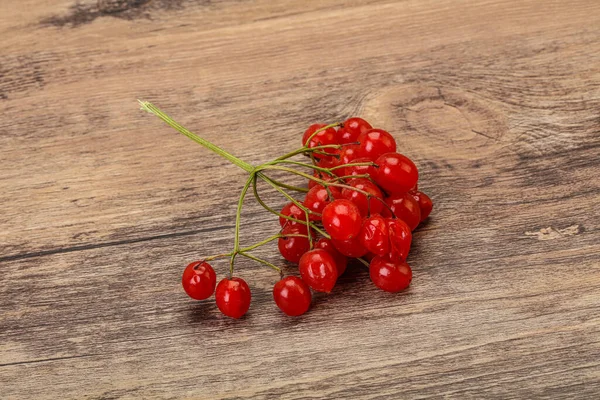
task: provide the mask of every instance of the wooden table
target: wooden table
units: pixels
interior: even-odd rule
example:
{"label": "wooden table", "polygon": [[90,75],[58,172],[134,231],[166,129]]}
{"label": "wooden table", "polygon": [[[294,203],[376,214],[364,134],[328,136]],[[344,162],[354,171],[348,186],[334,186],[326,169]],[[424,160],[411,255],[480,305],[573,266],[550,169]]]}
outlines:
{"label": "wooden table", "polygon": [[[190,398],[267,399],[308,398],[378,399],[389,398],[598,398],[600,386],[600,1],[410,0],[197,1],[179,0],[4,0],[0,8],[0,398]],[[420,185],[436,202],[432,218],[416,231],[410,261],[416,275],[409,290],[394,296],[374,288],[365,270],[355,267],[342,277],[331,296],[317,296],[311,311],[300,319],[285,318],[274,305],[270,292],[278,274],[243,260],[237,271],[253,288],[251,312],[239,322],[221,316],[213,302],[191,302],[180,288],[180,273],[189,261],[231,249],[237,196],[246,174],[139,110],[136,99],[151,100],[193,130],[254,165],[298,147],[301,133],[311,123],[359,115],[394,133],[401,151],[414,159],[421,170]],[[276,219],[248,200],[242,226],[244,244],[278,230]],[[283,266],[274,246],[255,253]],[[268,202],[280,208],[285,199],[266,191]],[[214,263],[221,277],[228,263]]]}

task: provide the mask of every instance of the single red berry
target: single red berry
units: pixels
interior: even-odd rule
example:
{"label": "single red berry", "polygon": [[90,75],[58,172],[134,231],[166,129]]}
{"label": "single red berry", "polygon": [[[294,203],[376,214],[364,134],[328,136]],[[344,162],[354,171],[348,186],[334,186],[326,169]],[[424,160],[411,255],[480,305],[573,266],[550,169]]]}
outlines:
{"label": "single red berry", "polygon": [[403,193],[401,194],[394,194],[385,199],[386,202],[396,217],[407,223],[412,231],[417,227],[421,220],[421,211],[418,203],[410,193]]}
{"label": "single red berry", "polygon": [[[340,153],[339,164],[337,165],[349,164],[354,160],[359,157],[359,153],[360,145],[347,145],[343,147]],[[341,170],[344,172],[345,168],[339,168],[334,171]]]}
{"label": "single red berry", "polygon": [[412,271],[409,265],[403,262],[394,262],[381,257],[375,257],[371,262],[369,267],[371,279],[376,286],[385,291],[394,293],[405,289],[409,286],[412,279]]}
{"label": "single red berry", "polygon": [[421,214],[421,222],[425,220],[430,214],[432,210],[433,206],[432,200],[425,193],[418,191],[410,192],[413,197],[419,205],[420,210]]}
{"label": "single red berry", "polygon": [[225,278],[219,282],[216,288],[215,298],[217,306],[224,315],[237,319],[246,314],[250,306],[251,298],[251,293],[247,284],[243,279],[235,277],[231,279]]}
{"label": "single red berry", "polygon": [[337,280],[338,274],[334,258],[326,251],[322,249],[313,249],[313,250],[306,252],[299,261],[299,269],[303,280],[313,289],[317,291],[329,293],[333,288]]}
{"label": "single red berry", "polygon": [[[368,174],[371,178],[375,177],[377,173],[377,169],[375,166],[367,165],[362,165],[358,166],[351,166],[345,167],[344,175],[348,176],[353,175],[363,175]],[[353,164],[359,163],[372,162],[369,158],[360,157],[353,160],[352,161]]]}
{"label": "single red berry", "polygon": [[[317,178],[328,182],[334,179],[335,177],[323,172],[318,171],[314,170],[313,176]],[[313,180],[309,179],[308,186],[309,190],[316,186],[321,186],[321,185]]]}
{"label": "single red berry", "polygon": [[377,174],[373,177],[376,183],[387,192],[391,194],[400,193],[406,193],[417,184],[418,178],[418,170],[414,163],[406,156],[394,152],[381,155],[375,162],[378,166]]}
{"label": "single red berry", "polygon": [[334,259],[339,277],[341,275],[346,271],[348,261],[347,257],[340,253],[335,247],[330,239],[324,238],[320,238],[316,243],[314,247],[317,249],[322,249],[328,252]]}
{"label": "single red berry", "polygon": [[[335,187],[329,185],[329,192],[325,187],[321,185],[317,185],[310,189],[305,198],[303,205],[310,210],[318,214],[322,214],[325,207],[332,201],[337,198],[341,198],[341,192]],[[312,214],[312,212],[309,216],[310,220],[315,221],[321,219],[320,215]],[[333,199],[329,196],[330,192],[333,197]]]}
{"label": "single red berry", "polygon": [[[338,144],[336,138],[336,130],[333,128],[329,128],[321,131],[312,137],[310,141],[307,146],[307,142],[312,135],[318,130],[322,128],[327,125],[321,124],[312,124],[307,130],[304,134],[302,140],[302,144],[310,148],[313,148],[318,146]],[[320,150],[320,151],[334,155],[339,150],[335,148],[326,148]],[[325,158],[330,158],[330,157],[319,155],[314,156],[318,159]]]}
{"label": "single red berry", "polygon": [[403,221],[399,219],[388,219],[387,224],[389,235],[390,249],[388,258],[394,261],[405,261],[408,256],[411,247],[412,239],[412,235],[410,227]]}
{"label": "single red berry", "polygon": [[[294,218],[301,221],[305,221],[305,214],[303,210],[292,202],[288,202],[282,209],[280,213],[287,216]],[[279,218],[279,222],[282,227],[296,225],[300,222],[293,221],[280,216]]]}
{"label": "single red berry", "polygon": [[288,235],[307,235],[308,229],[307,231],[306,225],[298,224],[299,225],[286,226],[281,233],[284,236],[278,239],[278,248],[282,256],[288,261],[294,263],[298,263],[303,254],[310,250],[310,245],[307,237],[293,236],[285,236]]}
{"label": "single red berry", "polygon": [[300,278],[293,276],[289,276],[282,279],[275,284],[273,290],[273,294],[274,300],[278,307],[288,316],[298,316],[304,314],[310,307],[312,297],[309,286]]}
{"label": "single red berry", "polygon": [[188,265],[185,269],[182,276],[182,285],[186,293],[192,298],[198,300],[206,299],[214,293],[216,282],[216,275],[211,265],[202,261],[197,261]]}
{"label": "single red berry", "polygon": [[322,216],[322,222],[325,229],[328,232],[332,239],[341,240],[347,240],[356,237],[360,231],[362,223],[362,219],[358,208],[355,204],[348,200],[340,199],[330,203],[323,209]]}
{"label": "single red berry", "polygon": [[396,151],[396,142],[392,135],[386,131],[379,129],[372,129],[358,136],[358,140],[360,143],[360,151],[361,157],[364,157],[374,161],[383,154]]}
{"label": "single red berry", "polygon": [[360,178],[356,179],[353,179],[347,182],[347,185],[368,193],[372,196],[369,200],[366,195],[355,190],[344,188],[341,193],[344,198],[353,202],[358,208],[362,216],[366,216],[370,214],[376,214],[381,212],[384,206],[383,202],[383,194],[376,184],[364,178]]}
{"label": "single red berry", "polygon": [[344,122],[343,127],[339,128],[337,132],[337,141],[342,144],[357,142],[359,135],[368,131],[372,129],[372,126],[368,122],[361,118],[355,117],[350,118]]}
{"label": "single red berry", "polygon": [[350,239],[341,241],[341,240],[330,239],[335,248],[342,254],[348,257],[355,258],[361,257],[365,255],[368,251],[362,244],[359,236]]}
{"label": "single red berry", "polygon": [[370,252],[382,257],[387,256],[390,252],[390,235],[386,219],[377,214],[364,220],[360,236],[362,245]]}

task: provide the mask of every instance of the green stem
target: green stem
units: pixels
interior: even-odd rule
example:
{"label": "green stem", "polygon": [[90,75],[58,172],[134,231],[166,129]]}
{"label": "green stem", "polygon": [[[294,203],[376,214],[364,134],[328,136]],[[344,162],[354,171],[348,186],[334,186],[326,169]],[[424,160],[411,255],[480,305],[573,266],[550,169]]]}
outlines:
{"label": "green stem", "polygon": [[230,267],[230,276],[233,276],[235,257],[239,253],[240,249],[239,245],[240,241],[239,238],[240,232],[241,218],[241,214],[244,200],[247,192],[252,182],[256,180],[256,173],[252,172],[243,188],[239,198],[238,203],[236,214],[235,233],[234,249],[231,256]]}
{"label": "green stem", "polygon": [[290,190],[292,190],[305,193],[309,191],[309,189],[286,184],[271,178],[271,179],[274,183],[280,187]]}
{"label": "green stem", "polygon": [[281,274],[282,274],[282,270],[278,267],[271,263],[265,260],[259,258],[250,254],[240,251],[239,254],[250,259],[268,266],[274,269],[280,273]]}

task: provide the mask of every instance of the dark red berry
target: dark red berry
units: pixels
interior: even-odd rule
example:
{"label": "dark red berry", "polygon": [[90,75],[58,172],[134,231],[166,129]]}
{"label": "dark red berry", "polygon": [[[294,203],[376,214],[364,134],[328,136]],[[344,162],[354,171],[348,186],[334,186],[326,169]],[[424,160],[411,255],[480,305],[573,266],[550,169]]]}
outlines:
{"label": "dark red berry", "polygon": [[[280,213],[287,216],[294,218],[301,221],[305,221],[306,220],[305,216],[305,212],[292,202],[288,202],[282,209]],[[279,218],[279,222],[282,227],[296,225],[300,223],[295,221],[284,218],[280,216]]]}
{"label": "dark red berry", "polygon": [[215,298],[217,306],[222,313],[227,316],[238,319],[245,315],[250,306],[251,298],[251,293],[247,284],[243,279],[235,277],[231,279],[225,278],[219,282],[216,288]]}
{"label": "dark red berry", "polygon": [[401,194],[394,194],[390,196],[385,200],[396,217],[407,223],[412,231],[417,227],[421,220],[421,211],[418,203],[411,194],[407,193]]}
{"label": "dark red berry", "polygon": [[368,122],[361,118],[354,117],[350,118],[344,122],[343,127],[339,128],[337,132],[337,141],[342,144],[357,142],[359,135],[366,132],[373,128]]}
{"label": "dark red berry", "polygon": [[360,155],[370,160],[375,161],[380,156],[385,153],[394,152],[396,151],[396,143],[394,137],[386,131],[379,129],[372,129],[358,136],[358,140],[360,143]]}
{"label": "dark red berry", "polygon": [[351,239],[342,241],[340,240],[330,239],[335,248],[342,254],[348,257],[355,258],[361,257],[365,255],[368,251],[362,244],[359,236],[358,236]]}
{"label": "dark red berry", "polygon": [[382,155],[375,161],[378,166],[377,174],[374,177],[377,184],[387,192],[391,194],[402,193],[406,193],[417,184],[418,178],[418,170],[414,163],[408,158],[403,155],[396,153],[387,153]]}
{"label": "dark red berry", "polygon": [[[359,166],[351,166],[345,167],[344,175],[348,176],[353,175],[363,175],[367,174],[374,178],[377,173],[377,169],[375,166],[367,165],[361,165]],[[352,161],[353,164],[360,163],[371,162],[373,161],[368,158],[361,157],[353,160]]]}
{"label": "dark red berry", "polygon": [[216,282],[216,275],[211,265],[202,261],[197,261],[188,265],[185,269],[182,276],[182,285],[186,293],[192,298],[198,300],[206,299],[214,293]]}
{"label": "dark red berry", "polygon": [[359,178],[357,179],[353,179],[347,182],[348,185],[368,193],[373,196],[368,199],[366,195],[355,190],[344,188],[341,193],[344,198],[353,202],[358,208],[362,216],[366,216],[370,214],[376,214],[381,212],[384,206],[383,202],[383,195],[380,189],[372,182],[363,178]]}
{"label": "dark red berry", "polygon": [[326,251],[322,249],[313,249],[313,250],[306,252],[299,261],[299,269],[303,280],[313,289],[317,291],[329,293],[333,288],[337,280],[338,274],[334,258]]}
{"label": "dark red berry", "polygon": [[403,262],[394,262],[381,257],[375,257],[371,262],[369,267],[371,279],[376,286],[385,291],[394,293],[405,289],[409,286],[412,279],[412,271],[409,265]]}
{"label": "dark red berry", "polygon": [[360,231],[362,223],[362,219],[358,207],[349,200],[341,199],[332,202],[323,209],[322,216],[322,222],[325,229],[328,232],[332,239],[341,240],[347,240],[356,237]]}
{"label": "dark red berry", "polygon": [[275,284],[273,290],[273,294],[274,300],[278,307],[288,316],[298,316],[304,314],[310,307],[312,297],[309,286],[300,278],[293,276],[289,276],[282,279]]}
{"label": "dark red berry", "polygon": [[307,235],[308,229],[307,231],[306,225],[297,224],[299,225],[287,226],[280,233],[284,236],[278,239],[278,247],[281,254],[286,260],[294,263],[298,263],[303,254],[310,250],[310,245],[307,237],[291,236],[285,236],[288,235]]}
{"label": "dark red berry", "polygon": [[[318,214],[322,214],[325,207],[332,201],[337,198],[341,198],[341,193],[336,187],[330,186],[328,191],[323,185],[317,185],[312,188],[309,191],[306,195],[303,205],[310,210]],[[321,219],[320,215],[312,214],[312,212],[309,216],[310,220],[316,221]],[[329,196],[330,192],[333,197],[333,199]]]}
{"label": "dark red berry", "polygon": [[314,247],[317,249],[322,249],[328,252],[334,259],[337,268],[338,276],[342,275],[345,271],[347,267],[347,261],[348,263],[347,257],[340,253],[335,247],[330,239],[324,238],[320,238],[316,243]]}
{"label": "dark red berry", "polygon": [[432,200],[425,193],[418,191],[410,192],[419,205],[420,210],[421,214],[421,222],[427,219],[432,210],[433,206]]}
{"label": "dark red berry", "polygon": [[387,225],[388,229],[390,246],[389,259],[396,261],[405,261],[410,251],[412,240],[412,235],[410,227],[403,221],[399,219],[387,219]]}
{"label": "dark red berry", "polygon": [[360,236],[362,245],[370,252],[383,257],[389,255],[390,251],[390,236],[386,219],[377,214],[364,220]]}

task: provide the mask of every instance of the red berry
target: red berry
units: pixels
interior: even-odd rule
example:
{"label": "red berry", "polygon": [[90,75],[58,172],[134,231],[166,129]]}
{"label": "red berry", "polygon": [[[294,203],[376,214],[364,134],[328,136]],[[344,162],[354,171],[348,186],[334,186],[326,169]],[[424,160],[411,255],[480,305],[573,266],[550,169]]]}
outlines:
{"label": "red berry", "polygon": [[394,262],[381,257],[375,257],[370,264],[370,278],[376,286],[385,291],[394,293],[405,289],[409,286],[412,279],[412,272],[410,266],[403,262]]}
{"label": "red berry", "polygon": [[[353,166],[345,167],[344,175],[350,176],[351,175],[363,175],[367,174],[374,178],[377,173],[377,168],[373,166],[366,165],[368,166],[362,166]],[[353,160],[352,159],[352,163],[360,163],[371,162],[373,161],[367,158],[361,157]]]}
{"label": "red berry", "polygon": [[322,249],[328,252],[334,259],[338,274],[338,276],[342,275],[345,271],[347,267],[347,261],[348,263],[347,257],[340,253],[335,247],[330,239],[325,238],[321,238],[321,239],[317,241],[314,247],[317,249]]}
{"label": "red berry", "polygon": [[[340,153],[339,165],[348,164],[354,160],[359,157],[359,153],[360,145],[347,145],[343,147]],[[334,171],[345,170],[345,168],[340,168]]]}
{"label": "red berry", "polygon": [[383,194],[377,185],[366,179],[360,178],[351,180],[346,184],[360,190],[367,192],[373,196],[369,200],[366,195],[357,191],[347,188],[342,189],[341,193],[344,198],[353,202],[358,208],[362,216],[367,216],[369,213],[374,214],[380,213],[384,206],[382,202],[383,198]]}
{"label": "red berry", "polygon": [[308,229],[307,231],[306,225],[297,224],[299,225],[287,226],[280,233],[285,236],[278,239],[278,247],[281,254],[287,261],[294,263],[298,263],[303,254],[310,250],[310,245],[307,237],[287,236],[284,235],[290,235],[294,234],[299,235],[307,235]]}
{"label": "red berry", "polygon": [[382,257],[387,256],[390,251],[390,235],[386,219],[378,215],[365,219],[362,227],[360,237],[362,245],[370,252]]}
{"label": "red berry", "polygon": [[358,136],[358,140],[360,143],[360,151],[361,157],[364,157],[374,161],[382,154],[396,151],[396,143],[392,135],[385,131],[380,129],[372,129]]}
{"label": "red berry", "polygon": [[304,314],[310,307],[312,297],[309,286],[300,278],[292,276],[289,276],[282,279],[275,284],[273,290],[273,296],[276,304],[287,316],[298,316]]}
{"label": "red berry", "polygon": [[394,194],[390,196],[385,200],[396,217],[407,223],[412,231],[417,227],[421,220],[421,211],[418,203],[411,194],[407,193],[401,194]]}
{"label": "red berry", "polygon": [[337,280],[338,274],[334,258],[327,251],[320,249],[314,249],[305,253],[300,260],[299,265],[299,269],[303,280],[313,289],[317,291],[329,293],[333,288]]}
{"label": "red berry", "polygon": [[410,193],[417,202],[418,202],[421,214],[421,222],[427,219],[432,210],[433,206],[432,200],[424,193],[419,191],[415,191]]}
{"label": "red berry", "polygon": [[[328,192],[326,188],[321,185],[317,185],[309,190],[303,203],[304,206],[315,213],[322,214],[325,207],[333,200],[341,197],[341,193],[336,187],[330,186]],[[321,219],[320,215],[313,214],[309,215],[310,220],[316,221]],[[333,199],[330,198],[329,193],[333,196]]]}
{"label": "red berry", "polygon": [[[327,145],[338,144],[336,140],[336,130],[333,128],[328,128],[317,133],[309,142],[307,147],[312,148],[319,146]],[[322,128],[327,125],[321,124],[312,124],[307,130],[304,134],[302,140],[302,144],[305,145],[310,137],[318,130]],[[339,150],[335,148],[327,148],[324,149],[319,150],[326,153],[335,154]],[[315,155],[316,159],[324,158],[323,156],[319,155]]]}
{"label": "red berry", "polygon": [[390,246],[389,259],[394,260],[405,261],[409,253],[412,241],[412,235],[410,227],[403,221],[399,219],[388,219],[387,224],[389,235]]}
{"label": "red berry", "polygon": [[[313,176],[317,178],[328,182],[334,179],[335,177],[323,172],[318,171],[314,170]],[[315,186],[321,186],[321,185],[313,180],[309,179],[308,186],[309,189],[311,189]]]}
{"label": "red berry", "polygon": [[185,269],[182,276],[182,285],[186,293],[192,298],[198,300],[206,299],[214,293],[216,282],[216,275],[211,265],[202,261],[197,261],[188,265]]}
{"label": "red berry", "polygon": [[373,128],[368,122],[361,118],[354,117],[350,118],[344,122],[343,127],[339,128],[337,132],[337,141],[342,144],[357,142],[359,135],[366,132]]}
{"label": "red berry", "polygon": [[[282,209],[280,213],[284,215],[289,216],[296,219],[301,221],[305,221],[305,212],[292,202],[288,202]],[[300,223],[298,222],[289,220],[280,216],[279,218],[279,222],[282,227],[297,225]]]}
{"label": "red berry", "polygon": [[249,310],[251,299],[251,293],[247,284],[243,279],[235,277],[231,279],[225,278],[219,282],[216,288],[215,298],[217,306],[224,315],[237,319],[242,317]]}
{"label": "red berry", "polygon": [[410,159],[403,155],[394,152],[381,155],[375,162],[378,166],[377,174],[373,177],[378,185],[390,194],[401,193],[407,192],[417,184],[418,178],[418,171],[416,166]]}
{"label": "red berry", "polygon": [[356,258],[364,256],[368,251],[362,244],[359,236],[348,240],[341,241],[341,240],[330,239],[332,243],[339,252],[347,257]]}
{"label": "red berry", "polygon": [[362,223],[360,212],[357,206],[349,200],[341,199],[332,202],[323,209],[322,216],[322,222],[325,229],[328,232],[332,239],[341,240],[347,240],[356,237],[360,231]]}

